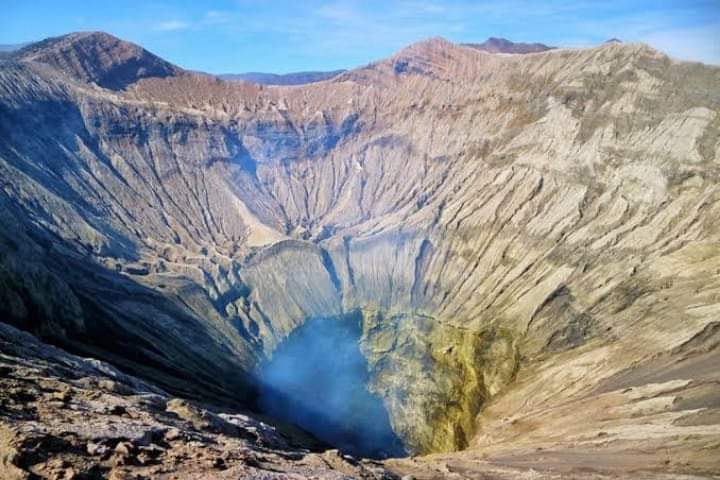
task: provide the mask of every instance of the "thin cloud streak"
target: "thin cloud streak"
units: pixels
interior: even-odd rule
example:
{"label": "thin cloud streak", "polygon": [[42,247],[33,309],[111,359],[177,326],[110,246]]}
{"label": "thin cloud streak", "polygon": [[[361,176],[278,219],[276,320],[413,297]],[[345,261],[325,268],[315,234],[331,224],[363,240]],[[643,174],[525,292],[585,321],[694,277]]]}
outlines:
{"label": "thin cloud streak", "polygon": [[[641,37],[640,40],[660,50],[677,59],[702,59],[707,63],[720,65],[720,23],[698,28],[674,29],[651,32]],[[707,41],[714,38],[718,40],[714,41]]]}
{"label": "thin cloud streak", "polygon": [[159,23],[155,25],[154,30],[159,31],[172,31],[183,30],[189,27],[188,23],[176,20],[171,20],[169,21],[164,21]]}

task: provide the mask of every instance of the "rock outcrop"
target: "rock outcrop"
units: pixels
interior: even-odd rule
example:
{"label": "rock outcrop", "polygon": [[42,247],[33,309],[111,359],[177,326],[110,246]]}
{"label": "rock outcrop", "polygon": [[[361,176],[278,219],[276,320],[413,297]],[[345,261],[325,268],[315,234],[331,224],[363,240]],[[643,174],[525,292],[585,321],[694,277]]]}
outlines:
{"label": "rock outcrop", "polygon": [[[644,45],[611,43],[588,49],[558,49],[527,55],[498,55],[436,39],[415,44],[386,59],[321,82],[295,87],[266,87],[187,73],[137,53],[138,47],[110,41],[120,53],[87,68],[84,45],[105,42],[105,36],[75,35],[23,48],[24,55],[0,65],[0,202],[3,228],[0,232],[0,313],[11,323],[75,353],[100,358],[180,396],[251,407],[258,381],[252,373],[296,327],[311,318],[362,312],[362,347],[370,368],[369,388],[384,399],[394,429],[409,449],[419,453],[467,448],[466,457],[528,458],[562,448],[579,466],[589,450],[615,460],[637,447],[649,452],[642,462],[627,461],[634,470],[706,473],[718,469],[718,360],[716,321],[720,312],[720,69],[675,61]],[[131,75],[103,77],[129,58],[149,61]],[[680,461],[665,462],[668,447]]]}

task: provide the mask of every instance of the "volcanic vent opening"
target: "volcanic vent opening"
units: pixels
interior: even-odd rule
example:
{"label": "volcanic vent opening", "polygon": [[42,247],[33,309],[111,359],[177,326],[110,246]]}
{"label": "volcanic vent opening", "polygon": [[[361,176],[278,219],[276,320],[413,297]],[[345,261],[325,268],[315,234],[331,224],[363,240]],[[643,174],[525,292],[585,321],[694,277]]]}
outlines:
{"label": "volcanic vent opening", "polygon": [[366,360],[360,348],[361,320],[355,314],[339,317],[310,319],[293,331],[277,348],[270,359],[260,366],[258,373],[263,385],[260,396],[260,407],[271,416],[298,426],[345,453],[368,458],[383,458],[404,456],[408,453],[402,442],[393,430],[388,413],[382,399],[368,389],[369,374]]}

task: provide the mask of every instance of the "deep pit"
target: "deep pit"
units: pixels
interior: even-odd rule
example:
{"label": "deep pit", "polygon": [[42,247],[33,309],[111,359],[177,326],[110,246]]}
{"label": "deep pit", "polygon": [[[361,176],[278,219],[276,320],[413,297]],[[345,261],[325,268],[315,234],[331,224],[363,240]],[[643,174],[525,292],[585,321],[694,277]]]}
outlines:
{"label": "deep pit", "polygon": [[259,403],[262,409],[271,416],[296,425],[311,433],[321,440],[349,454],[372,458],[383,458],[403,456],[408,452],[392,428],[389,416],[381,397],[370,392],[367,386],[370,378],[366,359],[360,349],[362,330],[358,314],[344,317],[311,319],[293,331],[289,337],[279,345],[269,360],[260,367],[259,375],[263,382]]}
{"label": "deep pit", "polygon": [[495,329],[475,331],[438,322],[433,318],[416,314],[391,313],[374,310],[357,310],[346,315],[308,320],[296,328],[258,369],[257,374],[262,385],[259,406],[269,416],[300,427],[326,443],[353,455],[375,458],[454,451],[466,448],[475,432],[475,418],[486,401],[514,378],[519,362],[516,337],[511,332]]}

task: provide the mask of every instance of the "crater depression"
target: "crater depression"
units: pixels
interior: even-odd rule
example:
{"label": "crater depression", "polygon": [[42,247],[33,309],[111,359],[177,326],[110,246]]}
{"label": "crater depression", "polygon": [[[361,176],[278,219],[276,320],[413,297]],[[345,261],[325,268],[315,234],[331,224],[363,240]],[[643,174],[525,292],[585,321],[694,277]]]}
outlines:
{"label": "crater depression", "polygon": [[[718,369],[690,369],[690,365],[716,365],[720,286],[720,74],[718,68],[675,61],[645,45],[610,43],[595,48],[540,50],[534,53],[499,55],[437,38],[411,45],[391,57],[310,85],[268,87],[184,71],[131,44],[102,33],[77,33],[32,44],[0,58],[0,312],[6,322],[76,354],[103,359],[180,397],[236,408],[254,408],[307,430],[323,441],[360,456],[380,457],[466,450],[467,455],[536,455],[541,449],[574,456],[595,448],[654,469],[664,451],[678,459],[678,471],[710,472],[718,463],[705,453],[717,440]],[[696,418],[698,405],[711,412]]]}

